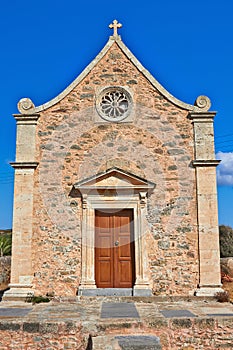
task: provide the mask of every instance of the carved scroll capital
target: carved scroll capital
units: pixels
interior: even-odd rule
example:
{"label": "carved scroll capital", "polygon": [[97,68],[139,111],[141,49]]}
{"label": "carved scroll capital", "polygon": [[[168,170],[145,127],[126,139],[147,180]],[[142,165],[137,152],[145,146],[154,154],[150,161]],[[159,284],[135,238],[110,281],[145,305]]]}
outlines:
{"label": "carved scroll capital", "polygon": [[146,206],[147,202],[147,192],[139,192],[140,198],[140,202],[141,208],[144,208]]}
{"label": "carved scroll capital", "polygon": [[209,110],[211,106],[211,102],[209,98],[207,96],[201,95],[202,96],[198,96],[195,102],[195,106],[197,106],[197,107],[202,109],[203,111],[207,111]]}
{"label": "carved scroll capital", "polygon": [[18,102],[17,106],[20,113],[25,114],[30,114],[34,112],[35,106],[31,99],[29,98],[23,98]]}

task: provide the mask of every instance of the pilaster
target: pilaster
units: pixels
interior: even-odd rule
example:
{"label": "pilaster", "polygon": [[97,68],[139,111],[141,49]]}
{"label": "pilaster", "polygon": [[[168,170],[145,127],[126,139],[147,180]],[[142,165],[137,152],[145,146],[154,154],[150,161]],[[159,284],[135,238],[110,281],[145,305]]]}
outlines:
{"label": "pilaster", "polygon": [[94,211],[91,207],[87,200],[87,195],[83,193],[82,197],[83,207],[82,232],[82,263],[81,268],[82,274],[81,279],[81,283],[79,287],[79,295],[85,294],[85,290],[91,290],[96,289],[95,279],[94,272],[94,232],[93,230],[94,226]]}
{"label": "pilaster", "polygon": [[192,121],[194,130],[195,154],[195,159],[192,163],[196,170],[196,181],[198,222],[199,244],[199,284],[196,293],[197,296],[213,296],[216,292],[221,291],[220,257],[218,218],[217,196],[216,175],[216,167],[219,163],[219,161],[215,160],[214,143],[213,119],[216,113],[216,112],[200,112],[198,113],[190,113],[189,117]]}
{"label": "pilaster", "polygon": [[14,300],[21,299],[33,294],[32,287],[33,274],[32,267],[31,250],[33,219],[33,199],[34,177],[34,172],[38,164],[35,160],[36,142],[36,126],[39,116],[37,113],[32,115],[14,115],[17,122],[16,162],[9,163],[15,169],[14,192],[13,223],[12,248],[12,258],[10,290],[4,293],[3,300]]}
{"label": "pilaster", "polygon": [[138,228],[137,233],[138,235],[135,239],[135,247],[136,275],[136,279],[135,284],[133,288],[133,296],[151,296],[152,292],[147,274],[148,266],[147,255],[143,253],[146,251],[145,240],[146,225],[145,224],[147,209],[147,192],[139,192],[138,211],[138,215],[136,219]]}

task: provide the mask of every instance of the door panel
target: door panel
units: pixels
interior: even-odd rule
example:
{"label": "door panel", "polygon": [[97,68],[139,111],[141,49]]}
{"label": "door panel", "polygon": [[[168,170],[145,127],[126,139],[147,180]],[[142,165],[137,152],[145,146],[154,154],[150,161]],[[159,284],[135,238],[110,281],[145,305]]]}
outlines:
{"label": "door panel", "polygon": [[121,261],[118,266],[120,275],[121,277],[121,281],[120,279],[121,284],[127,283],[125,284],[127,284],[131,278],[131,263],[130,265],[128,261]]}
{"label": "door panel", "polygon": [[133,219],[133,215],[132,210],[125,209],[116,213],[96,211],[95,220],[95,279],[98,288],[130,288],[133,286],[135,278],[134,265],[134,252]]}
{"label": "door panel", "polygon": [[119,253],[118,258],[120,259],[129,258],[130,260],[131,256],[130,245],[128,241],[129,241],[128,239],[124,239],[120,238],[119,240],[119,244],[118,253]]}
{"label": "door panel", "polygon": [[95,228],[96,232],[95,235],[95,259],[97,268],[95,270],[96,276],[96,280],[98,280],[102,288],[108,288],[109,285],[113,284],[113,273],[112,269],[113,267],[111,262],[113,259],[113,252],[111,248],[112,246],[112,236],[110,222],[110,217],[105,216],[101,215],[96,215],[95,222]]}
{"label": "door panel", "polygon": [[111,241],[110,237],[103,236],[99,237],[99,245],[101,248],[100,253],[99,251],[100,257],[105,258],[103,257],[107,258],[111,256],[111,251],[109,247],[111,246]]}
{"label": "door panel", "polygon": [[103,259],[100,263],[99,267],[101,271],[101,275],[100,273],[99,278],[100,283],[105,284],[103,285],[111,283],[111,267],[108,261],[103,261]]}

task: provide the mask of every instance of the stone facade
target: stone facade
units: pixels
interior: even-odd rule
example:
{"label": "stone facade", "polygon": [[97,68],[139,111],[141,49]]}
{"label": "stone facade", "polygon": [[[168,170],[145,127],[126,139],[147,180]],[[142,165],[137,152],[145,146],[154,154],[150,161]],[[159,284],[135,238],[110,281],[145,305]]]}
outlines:
{"label": "stone facade", "polygon": [[[17,104],[21,114],[15,116],[17,123],[17,149],[16,162],[11,164],[15,169],[15,188],[13,234],[13,251],[11,289],[4,298],[24,297],[29,291],[36,294],[75,295],[81,285],[88,289],[95,289],[94,266],[94,242],[84,243],[84,237],[92,221],[94,200],[74,189],[77,184],[99,174],[108,173],[109,169],[117,169],[123,174],[130,174],[129,183],[135,176],[155,185],[153,190],[135,193],[135,187],[128,194],[129,204],[125,198],[120,207],[132,207],[138,218],[135,231],[140,220],[140,234],[138,246],[135,252],[136,268],[136,284],[138,289],[146,289],[156,295],[184,295],[203,294],[212,295],[221,287],[220,278],[215,166],[219,163],[214,157],[213,120],[215,113],[208,111],[210,105],[208,97],[200,96],[194,106],[181,102],[167,92],[142,66],[124,44],[118,35],[113,35],[96,58],[72,84],[56,98],[42,106],[35,107],[31,100],[23,99]],[[109,120],[101,116],[96,105],[106,88],[120,89],[130,96],[128,116],[121,119]],[[98,205],[118,208],[118,199],[122,197],[121,189],[115,186],[115,192],[110,195],[105,191]]]}

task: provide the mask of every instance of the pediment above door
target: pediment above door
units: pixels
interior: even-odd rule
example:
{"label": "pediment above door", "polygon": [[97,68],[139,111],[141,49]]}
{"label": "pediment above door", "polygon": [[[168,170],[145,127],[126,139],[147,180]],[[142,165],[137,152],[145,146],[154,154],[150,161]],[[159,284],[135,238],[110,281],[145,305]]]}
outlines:
{"label": "pediment above door", "polygon": [[74,184],[74,189],[78,190],[82,193],[94,191],[105,190],[133,190],[137,192],[145,191],[146,192],[151,192],[155,188],[155,184],[131,173],[122,170],[118,168],[114,167],[104,172],[99,173],[81,181]]}

